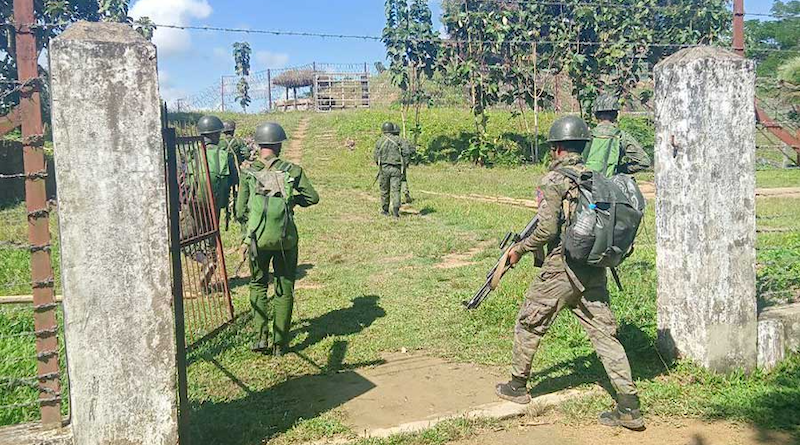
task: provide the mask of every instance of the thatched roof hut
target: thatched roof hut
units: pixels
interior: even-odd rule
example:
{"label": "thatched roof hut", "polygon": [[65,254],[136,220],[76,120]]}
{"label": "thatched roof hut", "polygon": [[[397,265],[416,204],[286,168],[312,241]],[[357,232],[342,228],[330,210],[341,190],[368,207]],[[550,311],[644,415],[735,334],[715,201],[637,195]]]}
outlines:
{"label": "thatched roof hut", "polygon": [[272,80],[273,84],[286,88],[300,88],[313,86],[314,80],[314,70],[290,70],[284,72],[277,76]]}

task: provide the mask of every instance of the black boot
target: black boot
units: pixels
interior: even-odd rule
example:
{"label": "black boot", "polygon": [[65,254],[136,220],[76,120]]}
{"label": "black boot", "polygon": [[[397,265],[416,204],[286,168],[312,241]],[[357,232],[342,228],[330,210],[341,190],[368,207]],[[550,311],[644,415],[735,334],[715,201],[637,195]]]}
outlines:
{"label": "black boot", "polygon": [[639,400],[637,395],[619,395],[617,405],[614,410],[602,413],[599,417],[599,424],[612,427],[624,427],[636,431],[641,431],[645,430],[645,424],[639,408]]}
{"label": "black boot", "polygon": [[502,399],[521,404],[528,404],[531,399],[527,389],[527,379],[514,376],[512,378],[508,383],[500,383],[496,385],[496,394]]}
{"label": "black boot", "polygon": [[269,347],[268,340],[267,336],[262,334],[253,344],[251,348],[251,352],[259,353],[263,354],[271,352],[271,348]]}
{"label": "black boot", "polygon": [[381,213],[381,215],[385,216],[389,216],[389,211],[387,210],[382,210]]}

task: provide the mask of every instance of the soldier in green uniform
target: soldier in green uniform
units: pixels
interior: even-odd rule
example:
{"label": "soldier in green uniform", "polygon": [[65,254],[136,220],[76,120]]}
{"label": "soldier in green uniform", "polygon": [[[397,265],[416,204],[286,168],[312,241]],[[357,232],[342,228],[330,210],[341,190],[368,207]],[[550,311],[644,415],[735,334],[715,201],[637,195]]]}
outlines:
{"label": "soldier in green uniform", "polygon": [[235,156],[228,151],[226,145],[220,140],[224,125],[217,116],[203,116],[198,120],[197,127],[204,140],[212,191],[215,207],[216,220],[219,224],[221,209],[227,209],[230,201],[231,190],[238,182],[237,162]]}
{"label": "soldier in green uniform", "polygon": [[390,122],[385,122],[382,126],[382,135],[377,142],[374,151],[374,161],[379,168],[378,177],[381,192],[382,210],[382,214],[389,215],[390,203],[391,207],[392,216],[399,217],[401,183],[403,175],[403,169],[402,144],[398,136],[393,135],[396,125]]}
{"label": "soldier in green uniform", "polygon": [[587,146],[584,155],[586,166],[592,170],[600,172],[608,176],[623,173],[630,174],[650,168],[651,160],[638,141],[629,134],[621,130],[618,125],[620,102],[617,96],[609,94],[600,94],[593,104],[593,112],[598,122],[597,126],[592,130],[592,141]]}
{"label": "soldier in green uniform", "polygon": [[[517,264],[523,255],[532,252],[539,258],[545,258],[540,273],[530,286],[518,315],[515,329],[511,381],[496,385],[496,393],[501,398],[523,404],[530,402],[527,384],[531,371],[532,360],[542,339],[561,310],[568,309],[577,317],[592,343],[617,393],[617,405],[615,410],[601,414],[600,423],[610,426],[621,426],[638,430],[644,428],[644,421],[639,410],[639,401],[625,350],[616,337],[616,321],[610,309],[605,269],[572,263],[565,258],[562,241],[566,212],[574,215],[578,200],[576,184],[556,169],[570,169],[579,174],[587,171],[581,154],[591,136],[588,127],[583,120],[575,116],[567,116],[554,121],[549,134],[553,162],[537,190],[539,224],[532,235],[516,244],[510,251],[509,263]],[[544,255],[545,246],[549,251]]]}
{"label": "soldier in green uniform", "polygon": [[400,126],[393,124],[394,129],[393,129],[392,133],[401,143],[401,154],[403,162],[402,167],[401,192],[403,197],[401,202],[409,204],[413,202],[408,185],[407,174],[409,166],[416,152],[416,147],[408,140],[399,136],[400,134]]}
{"label": "soldier in green uniform", "polygon": [[[298,258],[298,234],[294,219],[294,206],[306,207],[319,203],[319,197],[302,168],[279,158],[283,142],[287,140],[284,129],[277,123],[268,122],[257,126],[254,139],[260,150],[255,160],[243,166],[236,205],[236,217],[246,228],[241,251],[243,256],[249,255],[251,271],[250,290],[250,299],[258,336],[252,348],[255,352],[271,352],[280,356],[288,347],[294,296],[294,287]],[[268,298],[269,268],[271,263],[273,272],[275,292],[274,298]],[[273,342],[270,348],[270,336]]]}
{"label": "soldier in green uniform", "polygon": [[239,138],[235,136],[236,128],[236,122],[231,120],[224,122],[224,127],[223,134],[226,145],[229,151],[235,155],[239,166],[243,162],[250,159],[250,148]]}

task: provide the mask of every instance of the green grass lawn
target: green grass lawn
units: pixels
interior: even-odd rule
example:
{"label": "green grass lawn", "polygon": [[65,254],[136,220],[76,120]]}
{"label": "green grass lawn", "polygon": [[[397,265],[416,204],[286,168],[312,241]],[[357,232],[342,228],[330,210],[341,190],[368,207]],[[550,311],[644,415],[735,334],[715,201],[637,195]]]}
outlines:
{"label": "green grass lawn", "polygon": [[[532,199],[534,188],[546,169],[540,166],[498,166],[487,168],[442,162],[411,167],[409,178],[417,214],[406,214],[398,222],[379,215],[371,153],[381,120],[400,117],[390,111],[312,114],[302,165],[322,196],[320,205],[297,211],[303,281],[297,292],[291,353],[281,358],[254,355],[248,350],[252,339],[245,280],[232,281],[238,317],[227,329],[193,347],[188,354],[191,438],[196,443],[257,444],[267,440],[281,445],[349,433],[337,403],[303,404],[296,398],[313,375],[328,374],[379,363],[387,353],[404,350],[506,368],[510,361],[514,319],[526,288],[537,272],[528,259],[505,279],[500,287],[479,310],[466,312],[459,303],[475,292],[499,253],[495,243],[509,230],[520,230],[534,214],[528,209],[420,193],[424,190],[458,195],[477,194]],[[656,293],[654,215],[650,206],[635,255],[620,268],[626,292],[611,288],[612,305],[619,323],[620,338],[628,350],[647,416],[686,416],[741,420],[766,428],[781,428],[800,434],[796,409],[800,402],[800,358],[794,356],[773,373],[714,375],[686,362],[665,363],[656,351]],[[535,360],[534,394],[600,383],[608,387],[603,369],[575,318],[564,314],[556,321]],[[787,299],[800,287],[800,239],[796,233],[780,231],[759,234],[759,290],[786,292],[779,297]],[[456,140],[469,126],[469,114],[454,109],[423,113],[423,144]],[[759,227],[796,230],[800,199],[758,200]],[[592,420],[599,409],[612,403],[606,394],[574,401],[561,408],[570,420]],[[800,171],[758,171],[759,187],[800,186]],[[472,424],[454,424],[435,429],[417,442],[393,441],[385,443],[439,443],[458,436]],[[447,254],[467,251],[478,246],[471,265],[449,269],[435,268]],[[231,274],[237,263],[233,249],[238,243],[237,229],[222,235],[231,252],[227,263]],[[510,114],[495,113],[491,116],[511,128]],[[352,151],[342,142],[349,138],[357,143]]]}

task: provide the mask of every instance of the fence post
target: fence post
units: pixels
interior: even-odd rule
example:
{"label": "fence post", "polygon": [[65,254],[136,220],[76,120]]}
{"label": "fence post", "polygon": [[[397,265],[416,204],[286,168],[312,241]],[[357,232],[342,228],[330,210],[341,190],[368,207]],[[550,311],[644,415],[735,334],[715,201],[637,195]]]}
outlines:
{"label": "fence post", "polygon": [[39,398],[42,426],[47,429],[61,427],[61,403],[59,365],[59,349],[57,332],[56,307],[54,292],[54,278],[50,253],[49,211],[47,200],[45,180],[47,173],[43,149],[44,141],[40,97],[41,81],[39,77],[35,30],[30,26],[35,23],[33,0],[14,0],[14,18],[16,25],[16,47],[18,78],[22,85],[20,92],[20,110],[22,118],[23,158],[25,173],[26,204],[28,215],[28,234],[31,250],[31,264],[38,375],[40,392]]}
{"label": "fence post", "polygon": [[161,106],[158,88],[156,48],[126,24],[78,22],[50,43],[54,136],[61,236],[64,306],[74,443],[84,445],[126,444],[131,445],[175,445],[178,441],[175,324],[172,302],[164,152],[161,130]]}
{"label": "fence post", "polygon": [[272,111],[272,106],[273,108],[272,101],[273,103],[272,94],[272,84],[271,73],[271,69],[267,69],[267,80],[268,86],[267,84],[268,98],[268,111]]}
{"label": "fence post", "polygon": [[659,343],[668,353],[689,358],[710,369],[724,371],[740,368],[750,370],[756,368],[757,352],[755,173],[755,108],[755,72],[753,62],[721,48],[698,47],[680,51],[658,64],[655,69],[656,173],[656,221],[658,288],[658,325]]}
{"label": "fence post", "polygon": [[733,5],[733,47],[734,52],[735,52],[741,56],[745,56],[745,46],[744,23],[744,0],[734,0]]}

